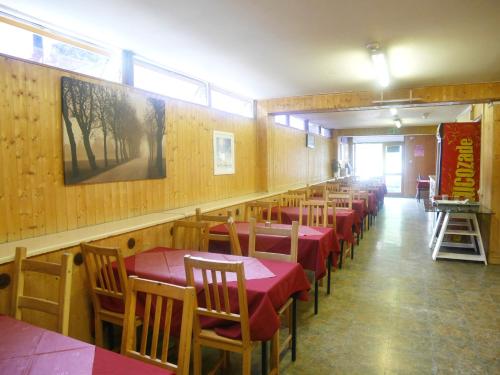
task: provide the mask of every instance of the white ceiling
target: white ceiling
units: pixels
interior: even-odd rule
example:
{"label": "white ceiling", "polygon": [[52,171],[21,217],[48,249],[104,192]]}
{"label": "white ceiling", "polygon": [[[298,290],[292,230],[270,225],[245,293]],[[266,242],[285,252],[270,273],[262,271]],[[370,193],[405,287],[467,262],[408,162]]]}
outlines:
{"label": "white ceiling", "polygon": [[[392,115],[388,107],[383,109],[352,110],[350,111],[296,114],[293,115],[310,121],[327,128],[334,129],[368,128],[385,127],[394,127],[394,115]],[[470,112],[470,105],[448,105],[446,106],[430,106],[398,108],[396,116],[402,120],[402,126],[435,125],[444,122],[451,122],[455,121],[459,115]]]}
{"label": "white ceiling", "polygon": [[480,82],[500,80],[500,45],[498,38],[500,27],[500,1],[496,0],[352,0],[348,1],[334,0],[194,0],[184,1],[162,0],[1,0],[3,5],[69,31],[124,49],[128,49],[171,68],[214,83],[222,88],[256,99],[333,92],[376,89],[371,64],[365,45],[376,40],[386,49],[392,77],[391,87],[415,87],[433,84]]}

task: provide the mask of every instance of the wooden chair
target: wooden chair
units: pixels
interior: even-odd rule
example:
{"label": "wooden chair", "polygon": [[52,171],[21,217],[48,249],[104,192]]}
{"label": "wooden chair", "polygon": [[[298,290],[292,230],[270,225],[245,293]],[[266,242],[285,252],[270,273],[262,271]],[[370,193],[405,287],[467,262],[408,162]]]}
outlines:
{"label": "wooden chair", "polygon": [[[129,279],[129,286],[127,293],[125,312],[125,321],[122,338],[121,354],[151,364],[167,369],[181,375],[189,375],[190,355],[191,348],[194,305],[196,295],[194,287],[182,287],[161,282],[142,279],[132,275]],[[178,345],[172,347],[178,350],[177,356],[171,354],[170,333],[174,303],[178,301],[182,303],[182,319]],[[145,298],[144,326],[139,343],[139,352],[136,348],[136,306],[138,293],[141,293],[141,298]],[[172,357],[177,357],[177,364],[169,361]]]}
{"label": "wooden chair", "polygon": [[203,222],[201,221],[212,223],[223,223],[227,222],[232,216],[233,218],[232,211],[228,210],[225,215],[214,215],[204,214],[202,213],[200,208],[196,208],[195,213],[197,222]]}
{"label": "wooden chair", "polygon": [[335,203],[335,205],[337,209],[352,209],[352,194],[350,193],[344,193],[338,192],[336,193],[329,193],[328,196],[327,200]]}
{"label": "wooden chair", "polygon": [[[127,276],[124,262],[121,250],[118,248],[105,247],[82,243],[81,248],[89,286],[91,299],[93,304],[94,312],[95,334],[95,344],[102,347],[104,343],[103,336],[103,322],[107,322],[115,325],[124,326],[124,316],[126,297],[128,290]],[[101,298],[107,298],[116,308],[112,310],[104,308],[101,302]],[[140,326],[142,323],[141,319],[136,317],[136,326]]]}
{"label": "wooden chair", "polygon": [[325,199],[326,197],[327,192],[326,188],[326,184],[322,184],[324,185],[318,185],[310,186],[309,189],[309,198],[313,200],[318,200]]}
{"label": "wooden chair", "polygon": [[208,239],[210,223],[206,222],[198,222],[180,220],[174,222],[172,236],[173,234],[172,243],[172,247],[176,249],[186,249],[200,251],[208,251]]}
{"label": "wooden chair", "polygon": [[[209,347],[221,350],[222,354],[214,369],[209,373],[213,374],[227,363],[227,352],[236,352],[242,354],[242,374],[249,375],[251,370],[251,359],[252,349],[258,342],[251,341],[250,336],[248,307],[244,273],[244,262],[221,262],[189,256],[185,256],[184,260],[188,286],[194,286],[199,280],[195,282],[194,270],[200,271],[203,277],[203,291],[207,307],[199,307],[195,298],[193,333],[193,365],[194,375],[201,375],[202,365],[201,346]],[[213,329],[205,329],[201,327],[200,317],[214,318],[241,325],[241,339],[232,339],[218,335]],[[236,273],[237,282],[238,306],[230,306],[229,291],[226,273]],[[278,373],[278,338],[279,331],[277,331],[272,340],[271,361],[273,375]]]}
{"label": "wooden chair", "polygon": [[364,228],[369,229],[369,220],[368,206],[369,196],[368,191],[360,190],[358,190],[352,193],[353,197],[353,199],[359,200],[363,200],[364,201],[365,215],[362,219],[364,223]]}
{"label": "wooden chair", "polygon": [[200,208],[196,208],[196,219],[198,222],[221,223],[225,223],[228,231],[228,235],[222,234],[214,234],[209,231],[208,236],[208,245],[210,245],[210,241],[227,242],[230,244],[231,252],[232,255],[242,255],[241,248],[234,221],[231,211],[227,211],[227,215],[210,215],[202,214]]}
{"label": "wooden chair", "polygon": [[[249,256],[255,258],[276,260],[292,262],[296,263],[298,255],[298,234],[299,224],[297,221],[293,221],[290,229],[286,228],[267,227],[257,226],[255,220],[251,219],[249,229]],[[256,241],[258,234],[285,237],[290,238],[290,253],[285,254],[268,252],[257,250]],[[280,354],[289,348],[293,338],[294,340],[291,318],[292,320],[292,312],[290,311],[293,301],[292,297],[286,301],[284,305],[279,308],[278,312],[280,317],[286,316],[288,324],[288,332],[287,336],[282,344],[278,344],[281,349],[278,350]]]}
{"label": "wooden chair", "polygon": [[340,188],[340,183],[334,182],[336,183],[328,182],[327,182],[325,186],[325,187],[327,194],[330,193],[339,192]]}
{"label": "wooden chair", "polygon": [[296,193],[290,192],[286,194],[281,194],[280,197],[278,209],[278,222],[281,223],[282,221],[282,208],[287,207],[298,207],[300,206],[300,202],[306,200],[306,194],[304,193]]}
{"label": "wooden chair", "polygon": [[245,221],[249,221],[250,218],[255,218],[257,222],[264,222],[268,221],[271,222],[271,218],[272,202],[252,201],[254,202],[247,202],[245,205]]}
{"label": "wooden chair", "polygon": [[[320,227],[326,227],[328,223],[328,206],[327,201],[312,200],[300,202],[299,211],[299,225],[315,226]],[[303,223],[303,218],[304,210],[305,208],[306,219],[306,223]]]}
{"label": "wooden chair", "polygon": [[288,190],[288,194],[304,194],[307,200],[309,198],[310,194],[309,187],[304,187],[306,188],[302,188],[293,190]]}
{"label": "wooden chair", "polygon": [[[58,321],[57,326],[57,331],[65,335],[68,335],[72,271],[73,254],[63,253],[61,264],[38,261],[38,260],[27,259],[27,249],[24,247],[17,247],[15,255],[14,274],[14,280],[12,294],[11,315],[17,319],[22,320],[23,316],[23,310],[26,309],[39,311],[56,316]],[[25,276],[27,272],[42,274],[59,278],[59,288],[57,301],[53,301],[48,299],[26,295],[24,286]]]}

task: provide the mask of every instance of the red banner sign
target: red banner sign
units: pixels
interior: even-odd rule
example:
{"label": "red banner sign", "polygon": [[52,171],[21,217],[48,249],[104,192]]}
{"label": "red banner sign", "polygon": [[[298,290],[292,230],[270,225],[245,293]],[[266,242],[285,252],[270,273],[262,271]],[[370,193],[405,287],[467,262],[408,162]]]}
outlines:
{"label": "red banner sign", "polygon": [[465,198],[476,201],[478,200],[477,192],[479,188],[480,162],[480,152],[481,132],[480,123],[447,123],[440,125],[443,127],[442,131],[441,154],[441,165],[440,192],[454,198]]}

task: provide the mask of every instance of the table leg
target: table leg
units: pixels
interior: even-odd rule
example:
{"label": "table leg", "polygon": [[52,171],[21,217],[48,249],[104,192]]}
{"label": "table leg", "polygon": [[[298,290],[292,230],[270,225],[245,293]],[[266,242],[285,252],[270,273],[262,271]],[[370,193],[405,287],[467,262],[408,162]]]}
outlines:
{"label": "table leg", "polygon": [[344,241],[342,240],[341,239],[340,244],[341,248],[339,264],[339,269],[342,269],[343,258],[344,250]]}
{"label": "table leg", "polygon": [[297,311],[296,304],[297,298],[294,294],[292,304],[292,361],[296,361],[296,351],[297,331]]}
{"label": "table leg", "polygon": [[332,260],[333,254],[331,251],[328,256],[327,262],[328,264],[327,283],[327,293],[329,296],[331,289],[331,274]]}
{"label": "table leg", "polygon": [[262,341],[261,344],[261,371],[262,375],[266,375],[267,373],[267,366],[268,368],[267,361],[267,341]]}
{"label": "table leg", "polygon": [[317,315],[318,313],[318,292],[319,282],[316,278],[314,284],[315,282],[314,299],[314,314]]}

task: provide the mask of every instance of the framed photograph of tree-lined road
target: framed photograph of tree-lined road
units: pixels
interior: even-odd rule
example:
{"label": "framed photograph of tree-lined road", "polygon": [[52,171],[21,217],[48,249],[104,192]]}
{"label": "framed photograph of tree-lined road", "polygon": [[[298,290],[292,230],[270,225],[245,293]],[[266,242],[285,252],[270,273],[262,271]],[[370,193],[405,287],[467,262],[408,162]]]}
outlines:
{"label": "framed photograph of tree-lined road", "polygon": [[166,177],[166,157],[164,151],[166,115],[164,101],[129,88],[104,86],[67,77],[62,77],[62,109],[64,166],[65,184],[96,183],[145,179],[156,179]]}

